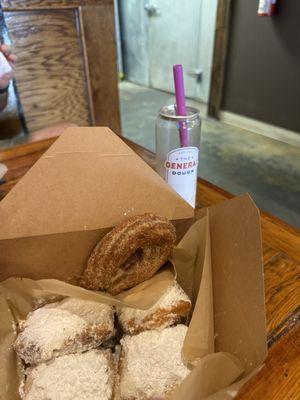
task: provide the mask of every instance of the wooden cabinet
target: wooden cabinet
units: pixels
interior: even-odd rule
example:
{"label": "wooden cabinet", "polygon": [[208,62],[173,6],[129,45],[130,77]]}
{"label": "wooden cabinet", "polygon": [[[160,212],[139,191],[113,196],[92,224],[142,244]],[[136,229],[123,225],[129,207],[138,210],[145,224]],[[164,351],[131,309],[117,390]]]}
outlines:
{"label": "wooden cabinet", "polygon": [[16,80],[26,122],[29,132],[63,121],[72,122],[82,126],[93,125],[107,125],[120,134],[119,103],[118,97],[114,18],[113,0],[1,0],[10,37],[14,50],[18,57],[16,68]]}

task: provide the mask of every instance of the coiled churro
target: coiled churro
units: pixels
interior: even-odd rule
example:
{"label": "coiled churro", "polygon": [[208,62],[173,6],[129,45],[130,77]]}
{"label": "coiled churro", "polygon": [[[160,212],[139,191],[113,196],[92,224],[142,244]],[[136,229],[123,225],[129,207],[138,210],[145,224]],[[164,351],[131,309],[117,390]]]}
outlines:
{"label": "coiled churro", "polygon": [[176,240],[176,235],[174,226],[165,218],[149,213],[131,217],[121,222],[100,241],[93,251],[88,261],[86,269],[80,282],[80,285],[85,288],[95,290],[103,290],[115,295],[144,281],[152,277],[155,273],[169,258]]}

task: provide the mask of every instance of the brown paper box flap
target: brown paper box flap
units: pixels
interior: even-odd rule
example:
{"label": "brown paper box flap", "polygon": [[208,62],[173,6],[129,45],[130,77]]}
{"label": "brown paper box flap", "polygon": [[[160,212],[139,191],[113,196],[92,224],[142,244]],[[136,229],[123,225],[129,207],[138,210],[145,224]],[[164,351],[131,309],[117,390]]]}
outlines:
{"label": "brown paper box flap", "polygon": [[[208,215],[200,220],[193,224],[183,239],[179,244],[175,252],[176,261],[177,279],[181,286],[186,288],[192,300],[193,307],[193,311],[188,330],[185,339],[182,353],[185,359],[191,364],[195,365],[199,359],[214,352],[214,322],[213,303],[212,278],[210,239],[209,222]],[[181,257],[178,258],[178,249],[184,249],[188,255],[193,256],[193,268],[189,267],[189,263],[185,262],[181,262]],[[186,283],[188,279],[192,285],[191,291]]]}
{"label": "brown paper box flap", "polygon": [[[194,258],[195,266],[199,261],[199,257],[203,262],[203,270],[197,273],[193,275],[193,289],[199,280],[199,274],[201,279],[196,305],[183,348],[183,355],[195,365],[192,372],[183,382],[174,394],[170,395],[170,400],[188,400],[229,399],[234,397],[245,380],[253,374],[265,359],[267,353],[266,340],[265,312],[262,255],[259,216],[258,210],[249,196],[244,195],[209,208],[201,214],[208,215],[209,224],[205,224],[205,217],[191,227],[174,255],[179,263],[178,279],[185,274],[180,270],[184,263],[192,263],[190,257]],[[214,332],[210,323],[212,304],[210,297],[210,283],[212,283],[212,290],[214,317]],[[203,244],[195,250],[195,232]],[[215,349],[216,353],[212,353],[211,340],[215,339]],[[206,237],[206,244],[204,231],[209,228],[211,238]],[[209,258],[209,243],[211,250],[211,265]],[[179,251],[182,245],[186,255]],[[189,291],[189,285],[183,280],[185,286]],[[238,382],[232,385],[239,378]]]}
{"label": "brown paper box flap", "polygon": [[264,287],[261,236],[259,212],[249,195],[243,195],[209,208],[209,215],[211,238],[211,248],[212,262],[215,339],[215,350],[230,353],[236,355],[244,365],[247,374],[262,363],[267,354]]}
{"label": "brown paper box flap", "polygon": [[75,127],[67,129],[0,203],[0,220],[1,226],[0,239],[8,239],[70,232],[87,231],[110,227],[130,215],[148,212],[153,212],[173,220],[189,218],[193,216],[193,209],[174,191],[167,185],[161,177],[157,174],[113,132],[106,127],[92,128],[84,128]]}

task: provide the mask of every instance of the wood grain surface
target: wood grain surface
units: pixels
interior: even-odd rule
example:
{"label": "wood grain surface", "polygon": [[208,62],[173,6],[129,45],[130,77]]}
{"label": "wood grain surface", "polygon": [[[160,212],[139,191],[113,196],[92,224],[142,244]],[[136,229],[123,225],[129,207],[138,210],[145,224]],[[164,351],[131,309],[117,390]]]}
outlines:
{"label": "wood grain surface", "polygon": [[78,25],[78,18],[76,10],[46,10],[48,11],[5,12],[6,21],[14,48],[14,52],[19,56],[16,66],[16,79],[29,133],[52,124],[64,121],[74,122],[79,125],[90,125],[90,118],[87,94],[87,88],[85,83],[84,70],[81,57],[82,50],[79,38]]}
{"label": "wood grain surface", "polygon": [[[28,132],[26,130],[25,121],[22,112],[22,108],[20,103],[17,88],[14,82],[11,82],[9,86],[9,93],[0,95],[0,140],[20,136]],[[0,43],[4,43],[8,45],[12,45],[11,44],[2,9],[0,7]]]}
{"label": "wood grain surface", "polygon": [[119,108],[118,81],[116,56],[115,41],[114,12],[113,7],[102,5],[96,6],[86,6],[81,9],[87,56],[90,79],[92,100],[94,106],[95,126],[110,126],[113,131],[119,134],[121,133]]}
{"label": "wood grain surface", "polygon": [[113,0],[56,0],[52,1],[44,0],[15,0],[2,2],[7,23],[14,47],[14,51],[18,56],[17,69],[16,73],[21,100],[28,128],[30,132],[58,123],[66,121],[75,123],[82,126],[88,125],[109,126],[116,132],[120,134],[120,123],[117,67],[114,19],[114,9]]}
{"label": "wood grain surface", "polygon": [[263,367],[255,377],[245,384],[236,398],[236,400],[299,400],[300,389],[299,380],[299,375],[300,369],[299,365],[300,343],[300,332],[299,328],[295,327],[279,340],[274,347],[270,349],[267,359]]}
{"label": "wood grain surface", "polygon": [[112,5],[114,0],[29,0],[31,1],[25,0],[1,0],[1,3],[4,9],[8,11],[21,10],[35,9],[64,8],[75,8],[86,5],[94,5],[105,4]]}
{"label": "wood grain surface", "polygon": [[[300,297],[300,264],[299,259],[300,233],[280,220],[261,211],[263,251],[265,278],[265,289],[268,345],[269,345],[269,354],[263,367],[255,377],[243,387],[238,396],[238,400],[283,400],[287,399],[294,400],[299,399],[300,387],[299,379],[300,369],[299,311]],[[13,148],[0,151],[0,162],[4,162],[9,169],[4,181],[0,186],[0,198],[4,197],[7,193],[36,161],[49,147],[54,142],[55,138],[47,140],[25,144]],[[215,204],[234,196],[206,181],[199,178],[197,188],[197,209]],[[154,167],[155,161],[154,154],[129,141],[125,140],[147,163]]]}

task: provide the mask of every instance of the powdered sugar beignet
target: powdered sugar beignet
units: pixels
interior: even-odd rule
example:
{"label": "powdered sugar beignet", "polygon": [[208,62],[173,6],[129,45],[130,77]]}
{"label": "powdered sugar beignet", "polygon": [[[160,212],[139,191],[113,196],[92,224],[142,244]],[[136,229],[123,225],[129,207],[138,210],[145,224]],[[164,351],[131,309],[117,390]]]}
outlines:
{"label": "powdered sugar beignet", "polygon": [[114,376],[114,366],[112,356],[109,350],[92,350],[84,353],[64,355],[46,363],[42,363],[37,366],[27,369],[25,373],[26,377],[20,388],[20,395],[23,400],[47,400],[51,399],[70,400],[80,399],[91,400],[111,400],[113,396]]}
{"label": "powdered sugar beignet", "polygon": [[124,307],[117,310],[118,318],[123,331],[129,334],[136,334],[146,330],[161,329],[172,325],[179,322],[183,318],[187,316],[191,307],[191,302],[181,287],[176,282],[171,286],[170,286],[156,304],[148,310],[138,310],[131,308]]}
{"label": "powdered sugar beignet", "polygon": [[122,348],[120,366],[119,370],[120,376],[120,396],[121,400],[148,400],[156,398],[164,398],[176,388],[190,372],[190,371],[183,362],[181,352],[187,329],[186,325],[178,325],[176,326],[167,328],[161,331],[157,330],[150,331],[146,331],[134,336],[126,335],[121,341]]}
{"label": "powdered sugar beignet", "polygon": [[97,347],[104,341],[113,335],[114,325],[113,308],[107,305],[94,302],[81,300],[72,298],[67,298],[59,302],[48,304],[30,313],[25,321],[20,324],[21,331],[16,340],[14,346],[17,353],[24,362],[30,364],[36,364],[50,359],[56,356],[88,350]]}

